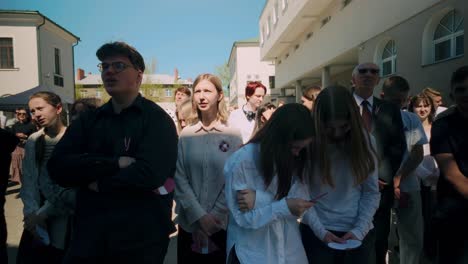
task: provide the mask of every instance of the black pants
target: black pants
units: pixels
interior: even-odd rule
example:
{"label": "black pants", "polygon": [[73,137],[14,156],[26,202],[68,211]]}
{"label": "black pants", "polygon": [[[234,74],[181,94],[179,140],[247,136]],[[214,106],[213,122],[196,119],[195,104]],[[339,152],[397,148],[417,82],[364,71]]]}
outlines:
{"label": "black pants", "polygon": [[435,227],[437,233],[438,243],[438,251],[439,255],[438,259],[438,263],[443,264],[449,263],[452,264],[464,264],[468,263],[468,225],[467,227],[468,220],[468,216],[460,212],[459,216],[455,216],[451,218],[447,219],[440,219],[436,222]]}
{"label": "black pants", "polygon": [[5,198],[8,182],[8,177],[3,175],[0,175],[0,263],[8,263],[7,248],[6,241],[7,243],[7,228],[6,223],[4,206],[6,201],[6,196]]}
{"label": "black pants", "polygon": [[[308,225],[300,224],[300,231],[303,244],[309,263],[332,264],[342,264],[347,263],[352,264],[356,263],[363,264],[367,263],[371,264],[371,257],[373,249],[372,245],[374,240],[372,229],[371,231],[362,242],[362,245],[358,248],[351,250],[336,250],[328,247],[325,243],[315,236],[315,235]],[[346,232],[329,231],[341,238]]]}
{"label": "black pants", "polygon": [[17,264],[34,264],[38,263],[57,264],[61,264],[63,259],[64,254],[64,250],[58,249],[51,246],[46,246],[36,240],[30,232],[26,230],[24,230],[21,238],[18,250],[16,261]]}
{"label": "black pants", "polygon": [[381,192],[381,199],[379,207],[374,216],[374,221],[373,221],[375,233],[375,264],[386,264],[386,256],[388,249],[388,239],[390,231],[391,215],[391,209],[393,205],[394,199],[394,194],[392,186],[386,186]]}
{"label": "black pants", "polygon": [[222,230],[212,235],[210,238],[217,246],[220,249],[216,251],[209,254],[199,254],[191,250],[192,240],[192,234],[183,230],[179,225],[179,230],[177,244],[177,250],[178,262],[179,264],[190,263],[221,263],[221,264],[226,262],[226,242],[227,234],[225,230]]}
{"label": "black pants", "polygon": [[64,259],[63,264],[99,264],[103,263],[118,264],[131,264],[135,263],[142,264],[162,264],[164,261],[166,255],[169,242],[169,238],[163,242],[155,243],[149,246],[145,246],[144,248],[134,248],[130,250],[109,253],[109,256],[72,256],[68,251]]}

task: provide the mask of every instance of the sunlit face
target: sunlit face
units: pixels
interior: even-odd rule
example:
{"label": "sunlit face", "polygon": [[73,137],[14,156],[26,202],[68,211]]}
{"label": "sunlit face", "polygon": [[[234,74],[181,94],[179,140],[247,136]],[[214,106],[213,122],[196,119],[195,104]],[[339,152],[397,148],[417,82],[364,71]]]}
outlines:
{"label": "sunlit face", "polygon": [[27,114],[26,110],[20,109],[22,110],[17,110],[16,113],[17,120],[22,123],[25,122],[27,118]]}
{"label": "sunlit face", "polygon": [[348,135],[351,129],[351,126],[350,121],[346,120],[333,120],[326,123],[325,124],[325,132],[327,136],[330,141],[335,142],[343,141]]}
{"label": "sunlit face", "polygon": [[177,107],[190,98],[189,97],[187,94],[186,94],[182,92],[177,92],[175,96],[175,101],[176,107]]}
{"label": "sunlit face", "polygon": [[256,110],[262,103],[265,96],[265,90],[262,88],[256,88],[254,94],[248,98],[248,102],[253,109],[254,110]]}
{"label": "sunlit face", "polygon": [[312,110],[314,101],[312,100],[307,99],[306,97],[302,96],[301,99],[302,105],[306,106],[309,110]]}
{"label": "sunlit face", "polygon": [[198,109],[201,113],[208,112],[218,112],[218,105],[219,101],[223,99],[223,94],[218,92],[214,84],[207,80],[203,80],[198,83],[194,89],[194,96],[193,101],[196,105]]}
{"label": "sunlit face", "polygon": [[29,101],[29,106],[32,116],[33,120],[34,120],[42,127],[50,127],[56,124],[56,123],[60,118],[60,114],[62,111],[62,105],[55,107],[48,103],[42,98],[34,98]]}
{"label": "sunlit face", "polygon": [[[106,90],[111,96],[131,94],[138,92],[142,79],[143,73],[135,68],[127,57],[123,56],[116,56],[107,58],[102,61],[102,65],[105,65],[104,69],[101,73],[101,77]],[[116,69],[112,64],[114,63],[124,63],[120,65],[125,65],[123,70],[121,69]]]}
{"label": "sunlit face", "polygon": [[293,141],[291,144],[291,145],[290,149],[293,156],[298,157],[303,149],[309,146],[312,141],[312,138],[306,138],[308,139]]}
{"label": "sunlit face", "polygon": [[425,121],[429,116],[431,112],[431,106],[429,103],[422,101],[417,105],[413,106],[413,111],[416,115],[417,114],[421,121]]}

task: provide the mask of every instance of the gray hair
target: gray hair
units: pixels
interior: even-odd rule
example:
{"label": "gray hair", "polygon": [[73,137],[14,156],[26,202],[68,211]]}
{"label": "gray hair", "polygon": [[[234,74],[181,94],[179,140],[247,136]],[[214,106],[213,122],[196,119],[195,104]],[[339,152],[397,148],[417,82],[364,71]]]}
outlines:
{"label": "gray hair", "polygon": [[365,63],[361,63],[355,66],[352,72],[352,77],[356,76],[358,73],[358,71],[362,65],[369,64],[376,66],[378,70],[379,69],[380,71],[380,67],[376,64],[372,62],[363,62]]}

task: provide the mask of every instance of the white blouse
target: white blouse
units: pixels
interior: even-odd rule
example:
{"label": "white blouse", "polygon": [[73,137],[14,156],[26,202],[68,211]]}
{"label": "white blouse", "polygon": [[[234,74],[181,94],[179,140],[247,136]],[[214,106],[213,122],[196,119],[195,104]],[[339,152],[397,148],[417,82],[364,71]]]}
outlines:
{"label": "white blouse", "polygon": [[[308,263],[304,248],[302,244],[297,217],[291,214],[286,202],[286,197],[279,200],[274,199],[277,189],[277,178],[275,177],[270,185],[266,189],[259,165],[259,144],[248,144],[233,154],[226,164],[224,170],[226,181],[225,191],[227,204],[230,212],[228,225],[227,244],[227,254],[229,254],[233,246],[240,263],[265,263],[274,264],[293,263],[297,264]],[[256,191],[255,208],[247,212],[240,212],[236,198],[237,190],[251,189]],[[305,198],[309,197],[306,185],[301,183],[295,178],[287,198]]]}

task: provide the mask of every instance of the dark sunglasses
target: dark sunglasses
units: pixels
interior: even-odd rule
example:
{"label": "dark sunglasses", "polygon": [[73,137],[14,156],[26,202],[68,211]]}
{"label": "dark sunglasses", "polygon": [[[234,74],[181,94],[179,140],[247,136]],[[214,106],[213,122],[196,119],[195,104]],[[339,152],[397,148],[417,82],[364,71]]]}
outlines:
{"label": "dark sunglasses", "polygon": [[131,65],[129,65],[123,62],[117,61],[118,62],[106,63],[99,63],[97,66],[99,71],[102,72],[108,71],[111,66],[113,66],[112,67],[116,73],[119,73],[127,69],[127,68],[134,67]]}
{"label": "dark sunglasses", "polygon": [[371,68],[360,68],[362,69],[358,69],[359,74],[365,74],[370,72],[370,73],[375,75],[379,73],[380,71],[379,69]]}

